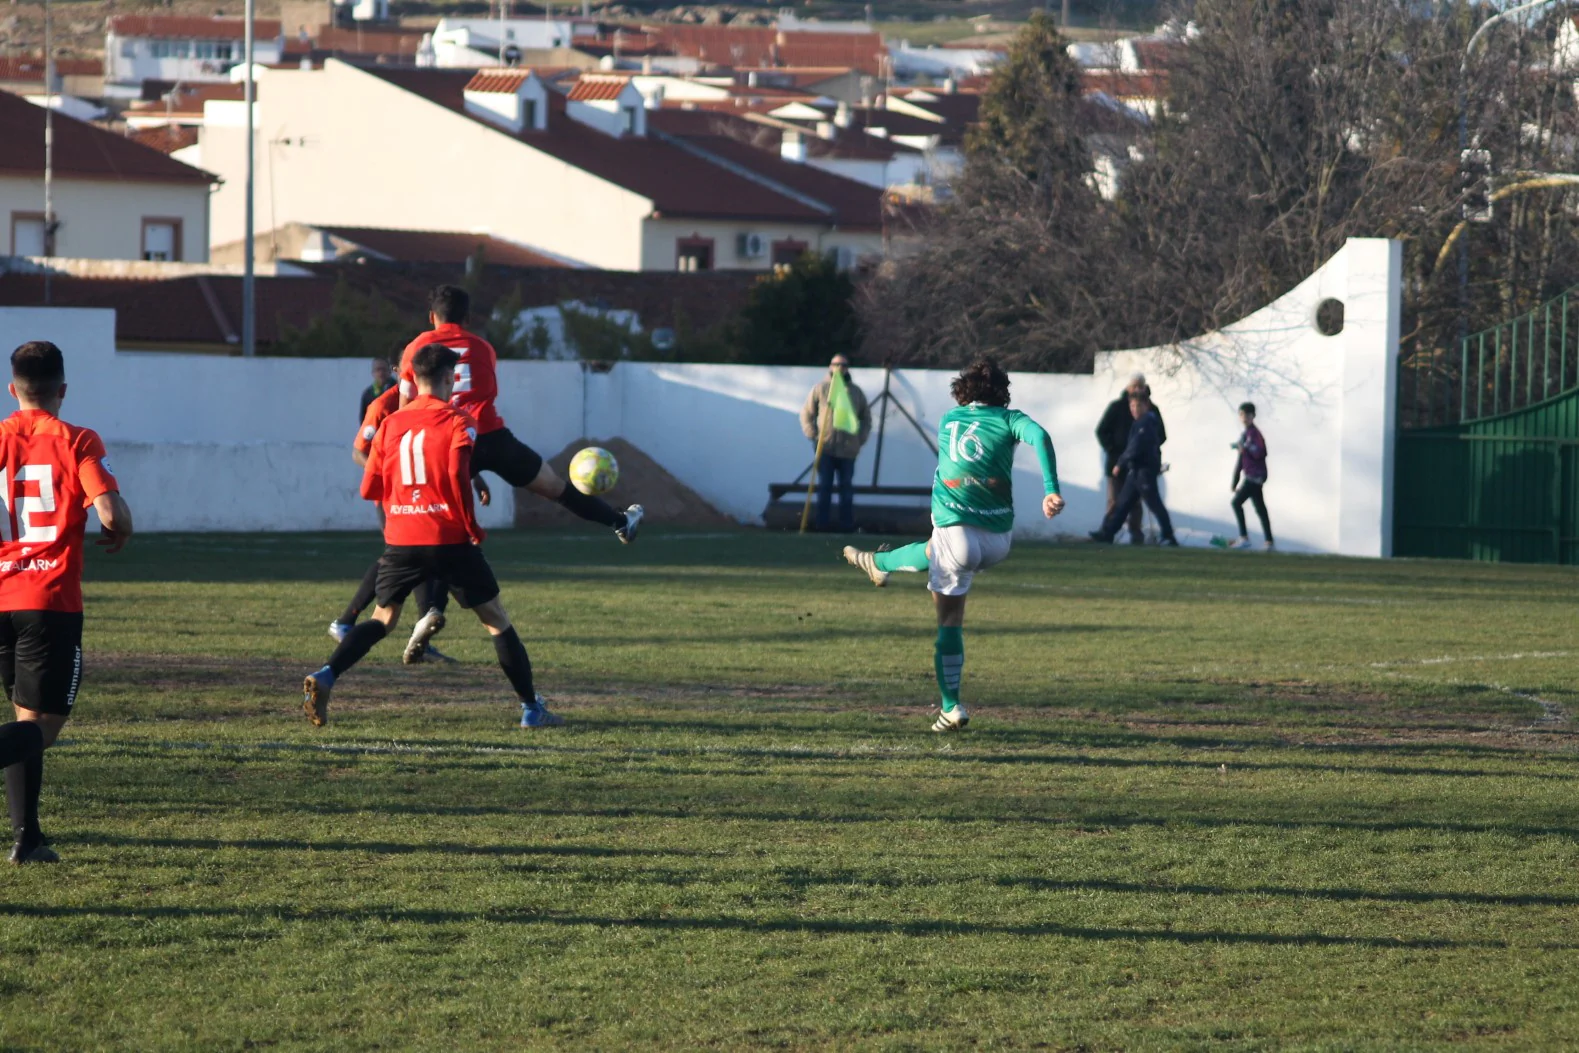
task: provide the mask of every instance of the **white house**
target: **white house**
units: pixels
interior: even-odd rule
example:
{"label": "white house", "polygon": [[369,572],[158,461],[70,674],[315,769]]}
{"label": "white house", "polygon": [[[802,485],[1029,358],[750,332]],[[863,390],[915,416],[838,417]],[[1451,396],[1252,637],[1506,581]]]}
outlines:
{"label": "white house", "polygon": [[436,66],[443,68],[482,68],[501,65],[518,65],[522,52],[569,48],[572,42],[574,26],[570,21],[547,21],[535,19],[442,18],[431,33]]}
{"label": "white house", "polygon": [[119,260],[207,261],[210,189],[216,177],[151,148],[61,114],[54,119],[53,206],[57,225],[52,242],[46,229],[43,186],[45,111],[17,96],[0,91],[0,205],[0,255],[66,257]]}
{"label": "white house", "polygon": [[[655,116],[627,77],[582,76],[566,95],[530,70],[501,69],[477,71],[354,66],[331,59],[319,70],[270,70],[258,99],[256,197],[271,226],[287,224],[481,231],[578,263],[612,270],[764,269],[809,249],[836,254],[849,265],[884,252],[880,190],[725,137],[667,131],[648,123]],[[245,133],[238,124],[205,120],[200,139],[200,161],[226,179],[215,199],[213,245],[242,238]]]}
{"label": "white house", "polygon": [[[105,94],[124,98],[136,95],[144,80],[195,82],[226,82],[230,68],[242,61],[245,25],[241,19],[154,15],[116,15],[109,20],[105,49]],[[256,65],[269,65],[282,62],[284,43],[280,21],[259,19],[254,21],[254,52]]]}

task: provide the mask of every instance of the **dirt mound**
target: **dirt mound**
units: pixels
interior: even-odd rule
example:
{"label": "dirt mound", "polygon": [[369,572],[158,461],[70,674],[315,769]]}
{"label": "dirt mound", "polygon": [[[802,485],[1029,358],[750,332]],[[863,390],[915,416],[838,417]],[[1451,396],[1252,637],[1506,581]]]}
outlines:
{"label": "dirt mound", "polygon": [[[619,509],[633,503],[644,505],[647,522],[690,527],[735,526],[733,520],[719,512],[640,449],[623,439],[596,440],[583,438],[569,444],[548,461],[561,477],[566,477],[569,462],[576,452],[588,446],[600,446],[612,453],[620,467],[620,482],[602,498]],[[569,527],[582,522],[558,504],[524,490],[516,490],[515,523],[516,527]]]}

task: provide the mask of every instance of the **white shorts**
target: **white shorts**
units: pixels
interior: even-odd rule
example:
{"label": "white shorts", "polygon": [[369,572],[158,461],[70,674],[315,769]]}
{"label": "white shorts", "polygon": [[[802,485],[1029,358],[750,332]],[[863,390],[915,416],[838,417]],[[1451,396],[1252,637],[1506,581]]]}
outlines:
{"label": "white shorts", "polygon": [[930,543],[929,570],[929,588],[931,592],[947,596],[962,596],[968,593],[975,573],[1001,563],[1010,553],[1012,535],[1007,532],[993,532],[977,527],[961,525],[934,528]]}

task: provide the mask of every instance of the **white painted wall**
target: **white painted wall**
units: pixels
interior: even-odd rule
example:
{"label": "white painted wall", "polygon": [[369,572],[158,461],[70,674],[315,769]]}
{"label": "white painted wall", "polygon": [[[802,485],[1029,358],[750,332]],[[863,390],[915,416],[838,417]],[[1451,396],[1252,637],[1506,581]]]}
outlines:
{"label": "white painted wall", "polygon": [[[1051,525],[1037,516],[1041,483],[1033,455],[1023,449],[1017,463],[1018,534],[1028,537],[1079,536],[1096,527],[1104,510],[1105,482],[1093,428],[1132,370],[1146,370],[1168,426],[1166,497],[1182,540],[1198,544],[1233,531],[1229,502],[1239,401],[1255,400],[1270,449],[1267,496],[1280,548],[1379,557],[1391,552],[1391,460],[1401,264],[1400,246],[1382,239],[1358,239],[1288,295],[1244,321],[1190,345],[1187,360],[1158,349],[1102,354],[1092,375],[1015,374],[1012,401],[1047,427],[1055,443],[1068,511]],[[367,381],[362,360],[252,360],[114,352],[112,319],[106,311],[0,308],[0,351],[32,338],[53,339],[67,351],[70,388],[66,418],[101,431],[142,525],[148,530],[368,529],[373,513],[354,496],[358,473],[349,456],[357,395]],[[768,482],[790,481],[810,462],[812,450],[799,431],[797,411],[822,369],[625,363],[602,375],[565,362],[501,363],[499,407],[520,439],[549,455],[579,436],[627,438],[724,512],[749,523],[766,504]],[[890,415],[881,479],[887,484],[928,485],[936,461],[904,420]],[[904,370],[894,375],[894,392],[932,434],[950,406],[948,371]],[[1315,330],[1316,306],[1329,296],[1346,303],[1345,330],[1328,338]],[[874,400],[881,388],[881,371],[858,368],[854,378]],[[485,526],[509,522],[507,499],[488,511]],[[857,480],[870,481],[871,444],[858,463]]]}
{"label": "white painted wall", "polygon": [[[73,258],[139,260],[142,252],[142,219],[146,218],[177,218],[182,221],[182,262],[200,262],[208,260],[209,188],[206,184],[146,183],[56,177],[54,185],[54,208],[61,225],[57,233],[56,255]],[[0,174],[0,254],[10,254],[13,213],[43,213],[44,192],[42,176],[35,178]]]}
{"label": "white painted wall", "polygon": [[[107,34],[105,57],[106,65],[105,78],[108,83],[127,86],[139,86],[144,79],[195,82],[225,82],[229,69],[240,61],[244,52],[244,41],[239,38],[231,40],[161,39],[142,37],[119,37],[113,31]],[[284,37],[255,37],[254,55],[256,64],[271,65],[282,61]]]}
{"label": "white painted wall", "polygon": [[[706,221],[682,219],[649,219],[644,222],[644,248],[641,270],[676,270],[679,241],[694,238],[712,239],[714,243],[714,269],[769,270],[772,265],[771,246],[774,241],[791,240],[805,242],[811,249],[825,254],[847,247],[853,254],[852,259],[883,256],[884,249],[882,233],[833,230],[820,226],[765,222]],[[764,239],[766,250],[763,255],[749,258],[738,255],[739,234],[758,233]]]}

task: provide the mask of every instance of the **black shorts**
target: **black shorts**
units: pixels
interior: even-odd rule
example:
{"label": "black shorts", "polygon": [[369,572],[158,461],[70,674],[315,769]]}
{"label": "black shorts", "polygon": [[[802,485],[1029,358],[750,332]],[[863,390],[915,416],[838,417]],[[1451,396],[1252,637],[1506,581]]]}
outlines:
{"label": "black shorts", "polygon": [[22,708],[42,713],[69,716],[77,695],[82,669],[81,645],[83,625],[83,613],[40,610],[0,613],[0,679],[10,700]]}
{"label": "black shorts", "polygon": [[515,487],[526,487],[535,479],[544,462],[541,455],[515,438],[508,428],[500,428],[477,436],[471,462],[472,475],[485,471],[494,473]]}
{"label": "black shorts", "polygon": [[379,560],[376,593],[379,607],[389,607],[403,602],[418,585],[431,578],[447,579],[450,593],[461,607],[470,609],[496,598],[500,591],[496,579],[479,546],[470,543],[432,546],[387,546]]}

